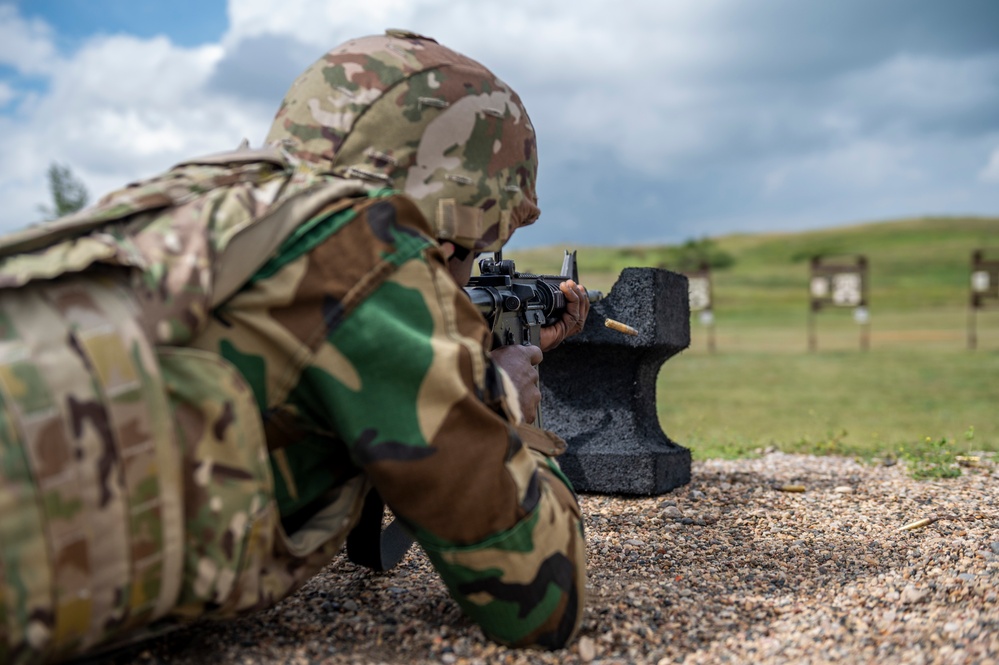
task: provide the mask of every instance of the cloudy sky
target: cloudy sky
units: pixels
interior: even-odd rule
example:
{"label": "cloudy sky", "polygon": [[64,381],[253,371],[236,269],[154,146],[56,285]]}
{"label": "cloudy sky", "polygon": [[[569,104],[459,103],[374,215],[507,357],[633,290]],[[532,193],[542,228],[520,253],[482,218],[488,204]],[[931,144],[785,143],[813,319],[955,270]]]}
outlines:
{"label": "cloudy sky", "polygon": [[290,81],[325,50],[349,38],[402,26],[428,35],[483,62],[520,92],[539,132],[541,221],[515,239],[515,246],[659,243],[725,233],[809,228],[918,215],[999,215],[999,6],[996,0],[749,0],[356,0],[0,0],[0,232],[39,220],[38,206],[49,202],[45,172],[52,162],[69,165],[94,196],[163,170],[183,158],[233,148],[245,137],[258,146]]}

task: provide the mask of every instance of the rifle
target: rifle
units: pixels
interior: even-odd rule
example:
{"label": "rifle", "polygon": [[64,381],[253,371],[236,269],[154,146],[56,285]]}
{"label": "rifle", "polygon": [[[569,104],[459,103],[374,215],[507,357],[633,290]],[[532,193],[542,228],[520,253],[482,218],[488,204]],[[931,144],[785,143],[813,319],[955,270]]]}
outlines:
{"label": "rifle", "polygon": [[[495,345],[506,346],[515,344],[540,346],[540,332],[542,327],[553,324],[561,319],[568,303],[558,285],[568,280],[579,281],[576,253],[566,249],[560,275],[543,275],[517,272],[514,261],[502,259],[502,252],[497,252],[491,257],[479,261],[480,275],[472,277],[464,288],[472,302],[486,319],[494,335]],[[592,304],[603,297],[602,292],[587,290],[587,297]],[[538,427],[543,427],[540,404],[534,424]]]}

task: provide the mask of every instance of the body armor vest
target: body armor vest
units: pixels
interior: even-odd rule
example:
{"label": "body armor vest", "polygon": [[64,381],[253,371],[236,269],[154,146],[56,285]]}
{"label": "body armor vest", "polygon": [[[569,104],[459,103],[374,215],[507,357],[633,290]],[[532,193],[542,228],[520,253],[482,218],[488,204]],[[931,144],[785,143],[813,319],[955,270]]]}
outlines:
{"label": "body armor vest", "polygon": [[243,376],[218,355],[185,346],[199,332],[213,308],[234,294],[300,223],[319,213],[345,207],[369,188],[357,181],[338,180],[293,166],[273,150],[240,150],[180,164],[164,174],[108,195],[92,209],[0,238],[0,662],[34,662],[66,657],[200,615],[228,616],[274,603],[319,570],[342,544],[344,520],[355,520],[367,487],[349,487],[291,538],[281,528],[259,408]]}

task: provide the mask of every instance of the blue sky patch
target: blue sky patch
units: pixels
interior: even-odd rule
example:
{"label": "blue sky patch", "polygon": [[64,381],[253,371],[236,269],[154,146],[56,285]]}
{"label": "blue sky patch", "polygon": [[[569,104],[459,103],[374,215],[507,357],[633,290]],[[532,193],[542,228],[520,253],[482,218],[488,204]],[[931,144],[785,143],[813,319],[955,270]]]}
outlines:
{"label": "blue sky patch", "polygon": [[49,89],[49,82],[47,78],[42,76],[24,76],[8,65],[0,64],[0,85],[7,85],[14,94],[8,99],[0,95],[0,116],[10,116],[16,113],[20,100],[28,93],[46,94]]}
{"label": "blue sky patch", "polygon": [[155,0],[18,0],[14,3],[24,18],[40,18],[50,25],[57,34],[57,45],[60,51],[73,51],[88,37],[95,34],[127,34],[142,38],[165,34],[176,44],[189,47],[218,41],[229,25],[224,0],[173,0],[166,2]]}

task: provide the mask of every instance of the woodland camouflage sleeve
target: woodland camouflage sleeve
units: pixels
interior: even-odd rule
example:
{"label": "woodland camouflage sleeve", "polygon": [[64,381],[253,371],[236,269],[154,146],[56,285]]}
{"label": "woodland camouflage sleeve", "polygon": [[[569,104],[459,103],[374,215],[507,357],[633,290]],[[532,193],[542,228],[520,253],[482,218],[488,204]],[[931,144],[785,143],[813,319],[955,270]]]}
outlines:
{"label": "woodland camouflage sleeve", "polygon": [[484,321],[449,275],[437,250],[425,247],[408,258],[396,255],[394,272],[337,324],[327,337],[327,351],[320,352],[296,392],[318,400],[309,410],[326,413],[348,444],[355,462],[362,467],[392,510],[410,529],[463,609],[493,639],[510,645],[560,648],[574,636],[582,617],[585,583],[585,548],[578,502],[555,461],[526,447],[516,433],[507,404],[508,383],[482,350],[489,333]]}

